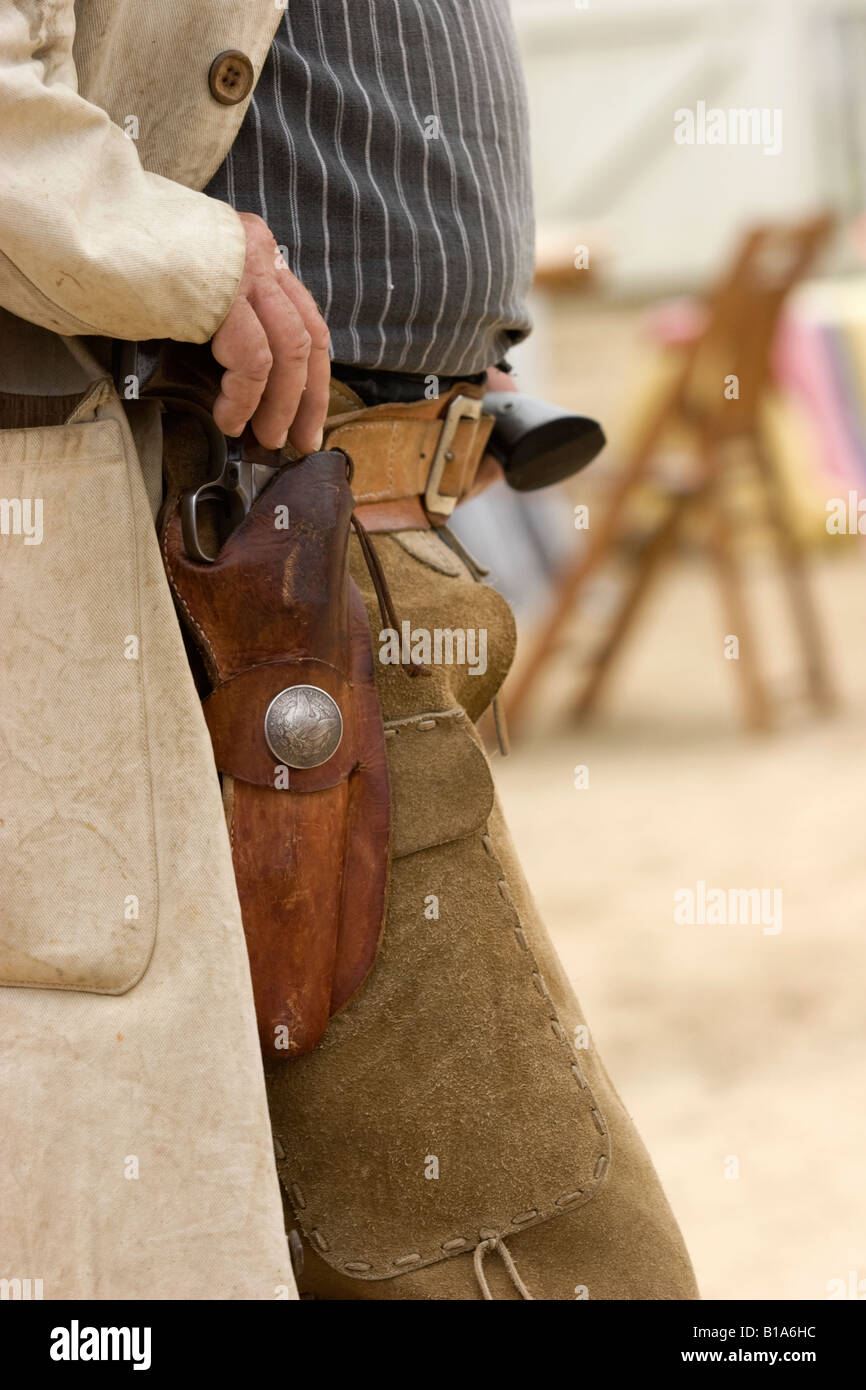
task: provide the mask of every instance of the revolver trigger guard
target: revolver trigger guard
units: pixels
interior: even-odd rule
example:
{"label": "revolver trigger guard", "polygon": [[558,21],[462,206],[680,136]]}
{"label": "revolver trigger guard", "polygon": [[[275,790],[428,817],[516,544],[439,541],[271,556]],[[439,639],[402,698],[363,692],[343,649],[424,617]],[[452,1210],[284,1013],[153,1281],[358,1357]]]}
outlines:
{"label": "revolver trigger guard", "polygon": [[229,492],[221,482],[211,479],[195,489],[185,492],[182,496],[180,506],[181,525],[184,548],[190,558],[200,563],[213,564],[218,556],[206,552],[199,537],[198,521],[198,509],[201,504],[211,501],[219,503],[232,525],[237,525],[246,516],[246,508],[239,494]]}

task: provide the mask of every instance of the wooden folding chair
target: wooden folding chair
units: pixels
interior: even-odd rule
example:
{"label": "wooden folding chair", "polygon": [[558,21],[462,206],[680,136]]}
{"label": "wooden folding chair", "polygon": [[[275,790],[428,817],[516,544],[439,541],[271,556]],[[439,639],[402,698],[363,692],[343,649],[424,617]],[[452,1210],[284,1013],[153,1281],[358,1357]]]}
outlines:
{"label": "wooden folding chair", "polygon": [[673,382],[645,423],[617,479],[602,520],[587,532],[588,544],[560,576],[550,611],[504,695],[510,728],[516,731],[588,581],[606,560],[621,549],[626,514],[637,491],[652,479],[651,467],[672,429],[687,440],[692,475],[682,487],[660,483],[664,501],[661,518],[645,540],[604,641],[596,652],[576,700],[576,713],[586,715],[596,707],[604,684],[661,563],[674,547],[688,511],[699,503],[711,518],[710,549],[722,590],[730,631],[739,638],[739,669],[746,722],[759,730],[771,725],[771,703],[760,669],[744,587],[725,496],[725,464],[730,444],[745,445],[762,490],[804,656],[808,693],[815,707],[826,712],[834,698],[807,579],[804,550],[789,517],[787,500],[761,436],[761,406],[771,378],[771,352],[782,306],[793,287],[801,280],[831,231],[832,219],[825,215],[794,225],[758,227],[747,235],[726,275],[706,303],[702,327],[679,351],[683,356]]}

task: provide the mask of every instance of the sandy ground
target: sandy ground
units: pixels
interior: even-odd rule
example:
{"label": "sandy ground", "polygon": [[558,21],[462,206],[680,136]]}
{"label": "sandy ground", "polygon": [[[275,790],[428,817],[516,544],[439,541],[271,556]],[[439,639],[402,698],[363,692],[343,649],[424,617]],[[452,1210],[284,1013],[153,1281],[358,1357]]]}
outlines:
{"label": "sandy ground", "polygon": [[[866,556],[850,549],[819,563],[814,580],[842,702],[837,715],[821,721],[797,700],[798,661],[773,575],[758,558],[753,583],[762,616],[761,653],[785,713],[770,735],[748,735],[740,724],[735,669],[722,655],[725,629],[712,577],[699,561],[678,561],[666,574],[612,681],[608,697],[592,725],[574,727],[561,717],[570,663],[561,659],[527,735],[496,768],[501,794],[537,898],[589,1017],[595,1040],[654,1157],[693,1256],[703,1294],[714,1298],[826,1298],[831,1280],[866,1279],[864,984],[866,907]],[[783,926],[779,935],[764,934],[759,926],[681,926],[673,921],[673,894],[700,881],[720,888],[782,888]],[[572,771],[578,763],[589,767],[590,787],[575,790]]]}

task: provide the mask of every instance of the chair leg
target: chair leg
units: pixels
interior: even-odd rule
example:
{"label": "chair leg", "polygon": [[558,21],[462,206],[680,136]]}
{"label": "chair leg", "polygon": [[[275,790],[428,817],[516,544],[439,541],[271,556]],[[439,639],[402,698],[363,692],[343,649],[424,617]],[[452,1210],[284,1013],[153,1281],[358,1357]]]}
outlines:
{"label": "chair leg", "polygon": [[589,717],[596,709],[601,691],[615,657],[619,651],[657,572],[663,559],[671,550],[686,506],[692,499],[692,494],[686,492],[673,495],[669,511],[641,553],[637,567],[613,623],[603,644],[594,657],[588,676],[576,702],[575,711],[579,719]]}
{"label": "chair leg", "polygon": [[557,640],[573,613],[581,590],[590,576],[606,557],[616,540],[620,521],[634,489],[646,471],[677,406],[681,385],[679,377],[649,421],[621,472],[599,525],[587,532],[587,546],[564,570],[557,582],[554,600],[550,611],[525,658],[506,686],[504,698],[505,711],[512,734],[517,733],[537,683],[555,651]]}
{"label": "chair leg", "polygon": [[722,494],[717,447],[705,440],[701,447],[707,496],[711,507],[711,527],[710,546],[720,582],[726,619],[731,634],[738,638],[737,666],[747,726],[759,732],[772,728],[771,704],[760,669],[755,638],[740,567]]}
{"label": "chair leg", "polygon": [[829,671],[820,623],[808,578],[805,550],[792,525],[782,486],[770,457],[760,437],[756,435],[750,439],[751,452],[765,496],[768,516],[780,554],[782,572],[803,654],[809,698],[820,713],[830,713],[839,701]]}

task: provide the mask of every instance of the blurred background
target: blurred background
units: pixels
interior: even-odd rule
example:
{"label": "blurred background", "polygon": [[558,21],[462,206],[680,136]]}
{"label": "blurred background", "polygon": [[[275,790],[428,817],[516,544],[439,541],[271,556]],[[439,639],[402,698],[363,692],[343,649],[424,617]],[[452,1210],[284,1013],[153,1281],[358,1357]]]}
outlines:
{"label": "blurred background", "polygon": [[[533,337],[512,354],[521,389],[602,420],[609,446],[585,472],[546,492],[519,495],[502,485],[462,509],[456,529],[518,610],[519,657],[505,692],[513,749],[495,764],[501,795],[540,906],[580,996],[597,1044],[652,1153],[691,1251],[705,1298],[866,1298],[863,995],[866,865],[866,0],[512,0],[530,93],[539,235]],[[685,926],[674,921],[675,893],[709,888],[782,890],[782,931],[765,933],[760,923]]]}

